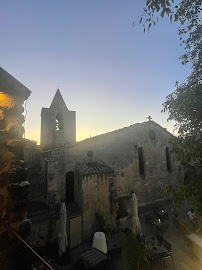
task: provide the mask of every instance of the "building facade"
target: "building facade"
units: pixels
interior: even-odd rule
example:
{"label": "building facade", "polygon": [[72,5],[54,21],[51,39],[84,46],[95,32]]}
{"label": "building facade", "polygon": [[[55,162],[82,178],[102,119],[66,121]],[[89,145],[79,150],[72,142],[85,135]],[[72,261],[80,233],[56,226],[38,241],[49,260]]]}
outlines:
{"label": "building facade", "polygon": [[[47,183],[47,201],[54,196],[56,204],[60,204],[64,200],[67,204],[76,203],[81,210],[82,234],[84,239],[90,236],[96,228],[93,224],[91,228],[86,228],[84,225],[91,222],[95,224],[94,216],[98,212],[102,213],[106,224],[111,222],[115,226],[117,219],[123,217],[118,214],[120,208],[125,208],[123,212],[128,216],[130,215],[130,205],[119,205],[120,198],[129,198],[132,190],[136,193],[138,200],[140,206],[151,203],[162,198],[160,190],[170,184],[175,183],[179,183],[183,181],[183,172],[179,172],[179,163],[171,150],[169,141],[174,137],[167,130],[151,120],[143,123],[139,123],[111,132],[93,137],[80,142],[76,142],[76,133],[75,129],[76,123],[75,112],[68,111],[65,103],[58,89],[49,109],[42,109],[41,120],[41,138],[42,146],[41,158],[42,170],[45,176]],[[106,176],[106,172],[98,172],[82,174],[79,168],[83,166],[89,169],[93,163],[96,168],[103,162],[109,168],[113,169],[113,174]],[[100,204],[107,203],[103,211],[93,206]],[[59,119],[58,113],[62,114]],[[113,212],[108,210],[114,208]],[[97,201],[99,197],[99,203]]]}

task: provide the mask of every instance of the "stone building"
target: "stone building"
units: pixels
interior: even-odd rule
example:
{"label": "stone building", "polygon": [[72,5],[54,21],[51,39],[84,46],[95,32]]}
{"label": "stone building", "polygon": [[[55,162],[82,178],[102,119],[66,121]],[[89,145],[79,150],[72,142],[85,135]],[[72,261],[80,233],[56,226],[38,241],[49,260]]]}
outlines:
{"label": "stone building", "polygon": [[59,90],[58,89],[51,104],[50,108],[42,108],[41,115],[41,149],[48,149],[63,146],[72,143],[76,141],[76,111],[69,111],[63,99]]}
{"label": "stone building", "polygon": [[[115,224],[115,210],[113,200],[113,190],[114,170],[110,167],[103,163],[90,162],[82,164],[76,165],[75,200],[78,204],[81,210],[82,216],[82,232],[84,237],[87,238],[92,237],[92,232],[103,229],[102,226],[106,225]],[[69,196],[73,202],[74,199],[71,193],[67,195],[67,201]],[[67,192],[69,192],[68,187],[68,181],[67,184]]]}
{"label": "stone building", "polygon": [[[47,201],[54,197],[55,203],[58,204],[65,200],[67,204],[75,204],[80,208],[82,226],[81,227],[83,239],[91,236],[95,230],[95,216],[96,212],[101,212],[106,222],[114,226],[118,220],[124,216],[130,216],[130,206],[127,201],[130,196],[132,189],[136,193],[140,206],[148,205],[162,198],[161,197],[159,190],[171,183],[178,183],[183,181],[183,173],[179,171],[179,163],[174,155],[171,151],[169,140],[173,138],[172,134],[150,119],[147,122],[139,123],[111,132],[93,137],[80,142],[75,142],[75,128],[76,124],[75,113],[67,110],[67,107],[58,89],[51,105],[48,109],[42,109],[41,120],[41,139],[42,145],[41,160],[42,172],[45,176],[47,184]],[[89,170],[92,163],[95,167],[99,167],[103,162],[107,168],[113,169],[113,177],[104,176],[103,173],[91,173],[87,176],[82,172],[81,168]],[[95,210],[94,206],[102,202],[107,204],[102,210],[99,207]],[[87,222],[93,224],[91,228],[85,227]],[[91,157],[86,153],[92,153]],[[114,207],[113,211],[108,210]]]}
{"label": "stone building", "polygon": [[8,228],[13,228],[22,235],[23,231],[22,229],[24,225],[30,223],[26,220],[27,210],[27,199],[29,184],[26,180],[26,172],[24,168],[24,144],[23,140],[24,129],[23,125],[24,121],[24,116],[21,114],[24,112],[23,103],[27,100],[30,95],[31,91],[22,84],[2,68],[0,68],[0,269],[5,270],[16,269],[20,266],[16,264],[19,262],[20,250],[18,241],[8,230]]}

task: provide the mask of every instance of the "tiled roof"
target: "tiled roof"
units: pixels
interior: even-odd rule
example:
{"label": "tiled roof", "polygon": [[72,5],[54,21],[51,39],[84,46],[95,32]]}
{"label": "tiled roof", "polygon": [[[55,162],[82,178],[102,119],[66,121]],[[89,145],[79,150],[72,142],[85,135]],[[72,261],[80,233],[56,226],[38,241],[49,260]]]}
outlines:
{"label": "tiled roof", "polygon": [[79,171],[80,174],[85,175],[91,174],[106,173],[112,172],[114,171],[113,168],[110,167],[104,163],[98,162],[99,163],[90,162],[92,163],[87,163],[79,164],[76,166],[76,170]]}

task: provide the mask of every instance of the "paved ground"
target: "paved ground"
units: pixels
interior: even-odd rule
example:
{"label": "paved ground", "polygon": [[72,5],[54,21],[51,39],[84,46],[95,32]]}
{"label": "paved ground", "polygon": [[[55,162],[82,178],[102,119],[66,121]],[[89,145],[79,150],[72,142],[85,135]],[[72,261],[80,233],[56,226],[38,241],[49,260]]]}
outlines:
{"label": "paved ground", "polygon": [[[171,227],[167,233],[164,236],[167,241],[172,244],[172,250],[173,256],[174,266],[173,266],[171,258],[165,259],[165,269],[163,265],[158,267],[158,270],[164,269],[169,270],[202,270],[202,262],[201,264],[197,261],[193,259],[189,251],[185,247],[184,241],[184,237],[177,232],[173,232],[172,228]],[[128,270],[130,269],[127,262],[126,245],[127,245],[126,238],[124,233],[120,232],[121,233],[114,234],[112,240],[110,236],[107,236],[107,241],[109,244],[111,240],[111,245],[115,244],[122,247],[121,258],[117,253],[117,257],[116,254],[113,259],[113,263],[114,269],[119,270]],[[79,254],[91,248],[91,246],[88,242],[88,244],[84,245],[72,250],[71,255],[71,266],[72,266]],[[70,268],[64,268],[65,270]]]}
{"label": "paved ground", "polygon": [[[176,230],[173,224],[173,220],[174,214],[170,212],[169,217],[169,222],[168,231],[164,234],[164,238],[172,245],[172,253],[173,255],[174,267],[171,258],[165,259],[165,269],[163,265],[158,267],[157,270],[164,270],[162,269],[171,270],[202,270],[202,261],[200,263],[193,258],[188,250],[186,249],[184,241],[184,236],[177,231]],[[130,270],[127,261],[127,248],[126,250],[127,243],[125,234],[122,232],[114,234],[111,238],[111,235],[106,235],[107,241],[108,246],[112,247],[121,247],[122,251],[120,257],[120,253],[116,253],[113,258],[113,269],[120,270]],[[88,250],[92,247],[92,241],[88,241],[90,242],[83,245],[72,250],[70,255],[71,259],[70,267],[73,267],[74,263],[80,254]],[[148,225],[144,224],[144,220],[141,220],[142,227],[144,235],[148,230]],[[64,269],[66,270],[71,269],[65,265]],[[201,261],[202,259],[202,250],[201,252]],[[186,209],[182,212],[186,213]],[[127,226],[128,228],[128,223]]]}
{"label": "paved ground", "polygon": [[201,264],[193,258],[192,257],[191,253],[186,249],[183,236],[179,235],[168,235],[168,234],[164,237],[172,244],[172,248],[174,263],[174,267],[173,267],[171,259],[167,259],[165,269],[169,269],[184,270],[201,270],[202,268],[202,264]]}

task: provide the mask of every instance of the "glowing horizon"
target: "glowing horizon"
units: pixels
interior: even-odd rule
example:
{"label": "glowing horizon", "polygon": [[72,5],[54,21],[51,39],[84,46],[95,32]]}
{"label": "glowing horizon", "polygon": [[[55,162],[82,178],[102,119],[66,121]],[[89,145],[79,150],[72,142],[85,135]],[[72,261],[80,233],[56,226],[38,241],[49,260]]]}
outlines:
{"label": "glowing horizon", "polygon": [[40,115],[42,107],[49,107],[57,89],[59,88],[69,110],[76,111],[77,135],[77,141],[131,125],[135,123],[147,121],[147,118],[150,114],[154,121],[172,132],[173,127],[172,123],[167,123],[167,114],[161,114],[162,104],[165,100],[167,95],[174,91],[176,81],[182,82],[190,73],[190,66],[181,65],[179,58],[183,53],[183,47],[179,46],[178,23],[171,23],[167,18],[160,20],[156,27],[151,27],[149,32],[144,33],[141,26],[132,27],[133,22],[142,12],[145,2],[138,0],[85,1],[57,1],[41,0],[20,1],[11,0],[2,2],[0,21],[3,26],[1,30],[1,49],[0,54],[1,66],[24,85],[32,91],[27,103],[27,112],[25,126],[27,138],[40,142],[40,130],[41,122]]}

